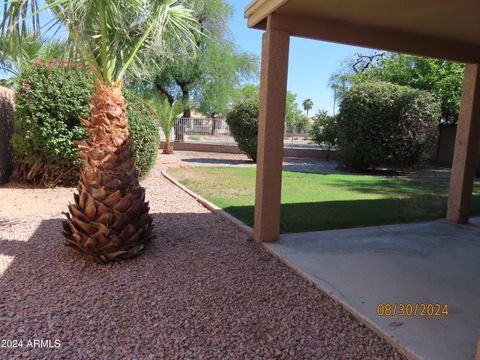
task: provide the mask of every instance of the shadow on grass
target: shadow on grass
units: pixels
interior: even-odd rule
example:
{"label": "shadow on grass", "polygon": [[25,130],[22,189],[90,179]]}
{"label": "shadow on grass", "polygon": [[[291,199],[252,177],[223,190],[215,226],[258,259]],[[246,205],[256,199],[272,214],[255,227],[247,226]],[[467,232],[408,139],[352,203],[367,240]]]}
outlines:
{"label": "shadow on grass", "polygon": [[375,178],[372,182],[371,178],[362,179],[362,178],[356,176],[350,180],[337,178],[331,182],[326,184],[331,186],[335,186],[348,188],[348,190],[357,192],[361,194],[379,194],[413,196],[411,195],[420,196],[439,196],[439,194],[447,194],[449,183],[448,179],[432,183],[432,181],[410,180],[406,179],[390,178]]}
{"label": "shadow on grass", "polygon": [[[418,196],[401,199],[379,199],[334,201],[302,203],[281,204],[281,233],[287,233],[317,231],[335,229],[393,224],[427,221],[444,218],[446,214],[447,197],[433,196]],[[248,225],[253,227],[254,206],[231,206],[223,209]],[[474,195],[472,205],[472,214],[480,214],[480,195]]]}

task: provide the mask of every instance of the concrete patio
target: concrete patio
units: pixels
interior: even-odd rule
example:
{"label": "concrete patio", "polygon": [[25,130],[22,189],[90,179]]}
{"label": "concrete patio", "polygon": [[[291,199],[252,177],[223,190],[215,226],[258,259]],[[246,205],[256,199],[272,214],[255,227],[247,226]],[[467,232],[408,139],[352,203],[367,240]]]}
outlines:
{"label": "concrete patio", "polygon": [[[470,225],[458,225],[445,221],[317,232],[280,235],[280,241],[263,244],[274,253],[340,302],[366,324],[398,345],[406,355],[423,359],[441,360],[474,359],[476,346],[480,333],[480,280],[480,218],[473,218]],[[432,317],[378,316],[376,310],[379,303],[401,303],[448,304],[448,316]]]}

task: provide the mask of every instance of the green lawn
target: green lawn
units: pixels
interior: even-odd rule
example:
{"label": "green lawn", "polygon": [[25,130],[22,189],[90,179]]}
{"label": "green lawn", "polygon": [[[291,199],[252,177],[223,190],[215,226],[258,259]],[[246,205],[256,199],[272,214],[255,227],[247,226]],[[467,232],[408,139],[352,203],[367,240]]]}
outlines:
{"label": "green lawn", "polygon": [[[299,232],[409,222],[423,221],[444,218],[446,210],[446,197],[448,190],[448,183],[444,181],[416,181],[375,176],[345,175],[327,175],[284,171],[282,189],[281,232]],[[196,167],[185,169],[170,169],[169,173],[189,188],[249,225],[253,226],[255,172],[255,168],[211,167]],[[480,214],[480,183],[476,182],[472,207],[474,213]]]}

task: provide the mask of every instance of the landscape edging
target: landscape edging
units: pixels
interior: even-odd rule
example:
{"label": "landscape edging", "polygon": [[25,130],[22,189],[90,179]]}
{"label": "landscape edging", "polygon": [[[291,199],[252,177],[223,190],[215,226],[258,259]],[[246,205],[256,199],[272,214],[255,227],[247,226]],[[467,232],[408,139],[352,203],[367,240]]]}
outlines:
{"label": "landscape edging", "polygon": [[178,187],[192,197],[203,206],[215,214],[219,216],[228,221],[234,225],[241,231],[249,237],[249,239],[253,239],[253,229],[249,226],[244,223],[217,206],[196,193],[192,191],[180,183],[167,172],[168,168],[164,168],[161,173],[165,178],[173,184]]}

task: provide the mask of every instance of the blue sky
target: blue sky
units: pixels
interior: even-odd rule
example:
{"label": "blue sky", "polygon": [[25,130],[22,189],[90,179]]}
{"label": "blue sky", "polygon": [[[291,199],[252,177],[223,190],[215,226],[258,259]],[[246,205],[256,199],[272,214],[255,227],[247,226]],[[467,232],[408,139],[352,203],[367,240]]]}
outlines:
{"label": "blue sky", "polygon": [[[333,109],[333,95],[328,86],[328,82],[330,75],[342,67],[343,62],[358,52],[369,53],[368,49],[325,42],[316,41],[292,37],[290,47],[288,89],[297,94],[299,105],[305,98],[311,98],[314,103],[313,115],[319,109],[324,109],[331,113]],[[241,50],[248,51],[260,56],[262,31],[247,28],[246,21],[243,17],[244,9],[249,0],[229,0],[234,8],[234,15],[230,22],[230,27],[236,43]]]}
{"label": "blue sky", "polygon": [[[299,95],[297,99],[299,104],[306,98],[311,98],[315,104],[311,114],[315,114],[320,109],[324,109],[331,113],[333,109],[333,95],[328,86],[328,82],[330,75],[342,67],[345,60],[353,57],[355,53],[360,52],[367,53],[368,49],[291,37],[290,54],[289,66],[288,89]],[[229,25],[236,44],[242,50],[261,56],[261,45],[262,31],[247,28],[247,23],[243,16],[245,7],[251,0],[229,0],[235,10]],[[0,9],[0,15],[3,16],[3,9]],[[6,74],[0,73],[1,77]]]}

